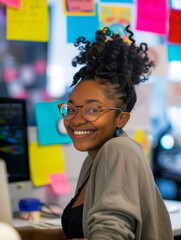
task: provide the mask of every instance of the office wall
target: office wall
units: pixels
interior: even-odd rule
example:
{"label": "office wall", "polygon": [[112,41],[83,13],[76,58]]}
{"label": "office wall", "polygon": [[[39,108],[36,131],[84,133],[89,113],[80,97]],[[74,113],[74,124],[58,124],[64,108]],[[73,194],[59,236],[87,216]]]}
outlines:
{"label": "office wall", "polygon": [[[87,155],[88,154],[84,152],[80,152],[75,149],[72,144],[67,144],[69,145],[62,145],[62,149],[65,159],[65,169],[70,185],[72,189],[72,192],[67,194],[56,195],[51,188],[50,185],[48,185],[37,187],[33,186],[32,182],[30,181],[15,183],[11,183],[9,184],[11,200],[12,204],[13,211],[17,211],[18,209],[18,203],[21,198],[32,198],[32,197],[41,199],[42,202],[50,203],[54,203],[58,204],[62,207],[64,207],[72,197],[74,193],[79,172],[82,165],[83,161]],[[32,142],[37,142],[37,132],[36,127],[28,127],[28,139],[29,143]]]}

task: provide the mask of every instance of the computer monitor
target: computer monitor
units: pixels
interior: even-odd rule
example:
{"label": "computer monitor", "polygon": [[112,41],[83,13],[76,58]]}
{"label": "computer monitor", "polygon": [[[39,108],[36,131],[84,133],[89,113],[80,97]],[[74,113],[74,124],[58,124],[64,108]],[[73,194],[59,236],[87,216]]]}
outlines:
{"label": "computer monitor", "polygon": [[15,182],[28,180],[30,179],[29,166],[28,150],[27,129],[26,103],[25,99],[3,98],[0,97],[0,157],[6,162],[8,178],[8,182]]}

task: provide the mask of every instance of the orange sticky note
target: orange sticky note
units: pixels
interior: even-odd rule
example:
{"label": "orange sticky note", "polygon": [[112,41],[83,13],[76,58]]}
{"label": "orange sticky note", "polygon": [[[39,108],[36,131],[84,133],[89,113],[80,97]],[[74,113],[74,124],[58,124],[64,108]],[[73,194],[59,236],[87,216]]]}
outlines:
{"label": "orange sticky note", "polygon": [[68,180],[68,179],[65,172],[61,173],[57,173],[51,174],[49,176],[50,184],[53,190],[56,194],[63,194],[71,192],[71,188],[69,183]]}
{"label": "orange sticky note", "polygon": [[1,2],[5,4],[16,8],[20,8],[20,0],[0,0],[0,2]]}

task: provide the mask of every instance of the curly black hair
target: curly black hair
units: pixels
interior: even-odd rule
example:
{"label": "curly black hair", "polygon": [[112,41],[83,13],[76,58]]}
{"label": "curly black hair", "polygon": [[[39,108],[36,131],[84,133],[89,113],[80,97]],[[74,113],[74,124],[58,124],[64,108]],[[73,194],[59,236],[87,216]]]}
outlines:
{"label": "curly black hair", "polygon": [[152,61],[149,60],[147,52],[148,48],[146,43],[142,43],[138,46],[135,45],[135,41],[133,38],[133,32],[129,28],[129,24],[126,28],[126,30],[129,35],[129,39],[131,43],[125,42],[121,36],[116,33],[112,33],[108,27],[106,27],[101,30],[96,31],[96,40],[92,43],[88,41],[83,37],[79,37],[74,45],[74,46],[78,47],[79,53],[72,61],[72,65],[75,67],[79,64],[84,64],[84,66],[74,75],[73,80],[71,87],[76,85],[79,81],[94,80],[102,84],[106,85],[111,84],[113,91],[113,95],[118,97],[119,100],[122,100],[120,106],[125,111],[130,112],[135,104],[136,100],[136,94],[134,85],[138,84],[147,80],[150,73],[150,68],[154,65]]}

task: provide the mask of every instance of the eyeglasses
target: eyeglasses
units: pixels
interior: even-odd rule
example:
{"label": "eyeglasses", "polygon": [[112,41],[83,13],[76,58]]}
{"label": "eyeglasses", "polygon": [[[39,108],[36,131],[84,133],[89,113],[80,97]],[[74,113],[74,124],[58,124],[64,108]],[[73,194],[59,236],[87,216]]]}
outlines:
{"label": "eyeglasses", "polygon": [[102,107],[104,106],[90,105],[89,104],[87,105],[81,106],[76,106],[70,103],[62,103],[57,105],[59,109],[60,114],[64,120],[70,120],[74,118],[78,111],[78,109],[79,107],[81,108],[83,117],[88,121],[93,121],[97,120],[101,111],[106,109],[111,110],[117,110],[121,112],[123,112],[120,108]]}

